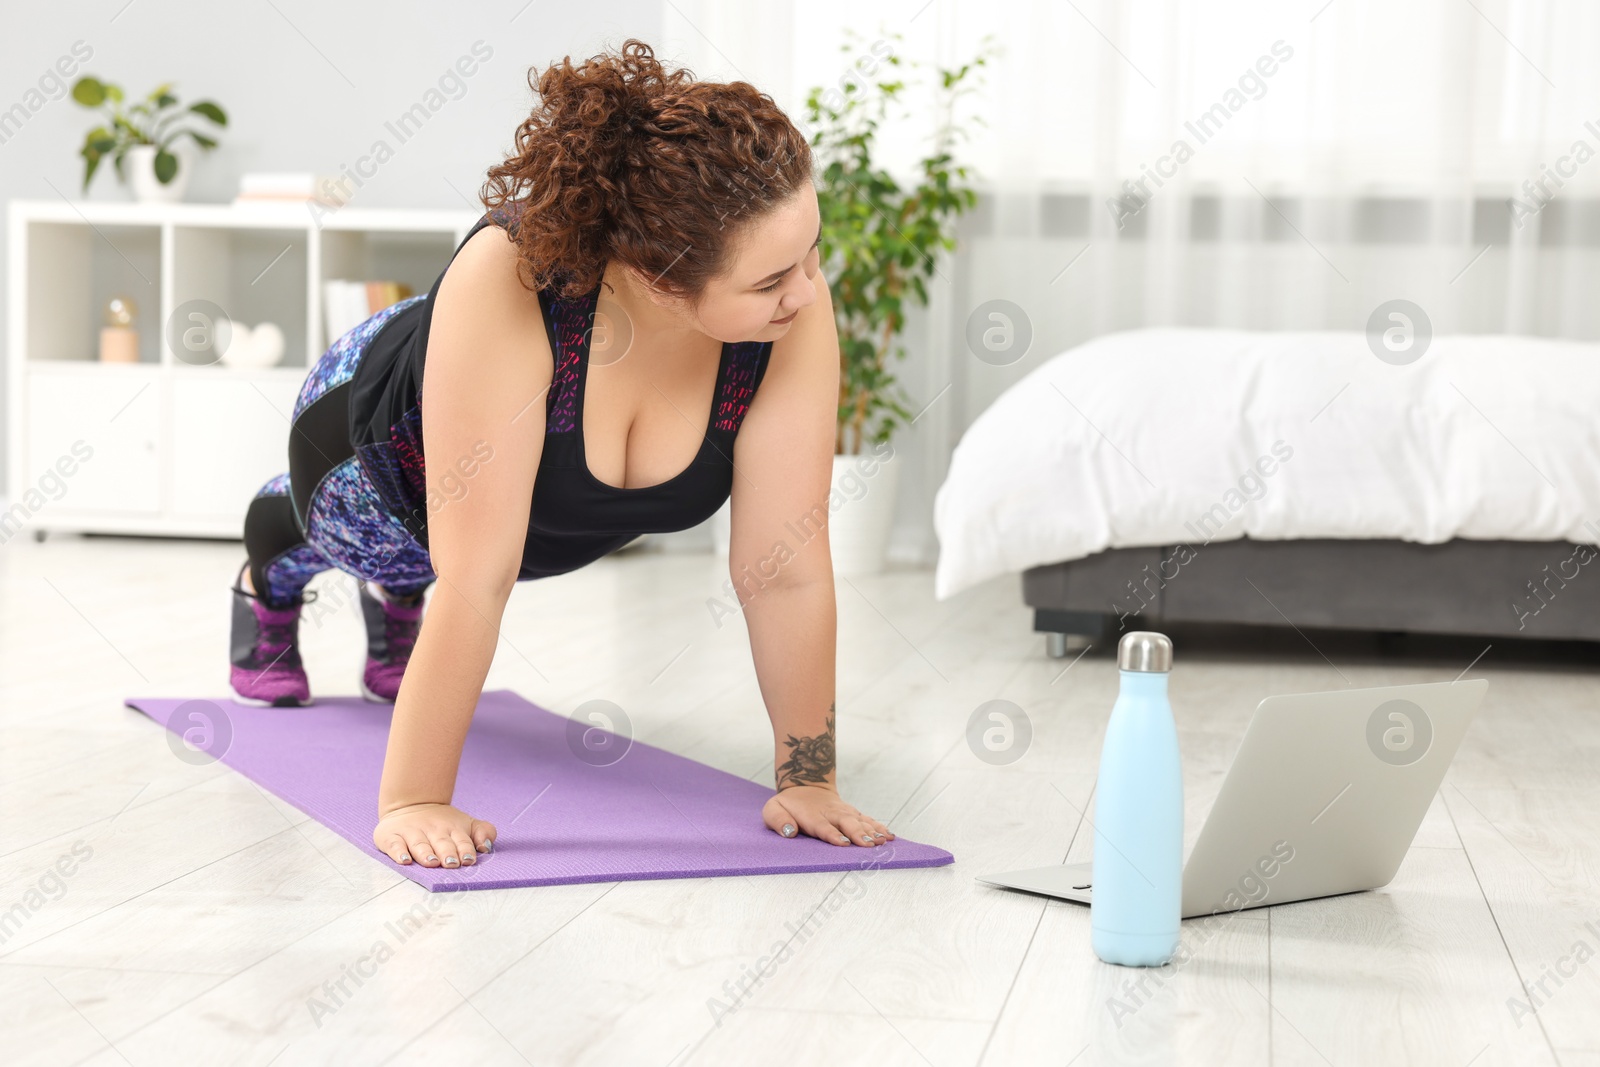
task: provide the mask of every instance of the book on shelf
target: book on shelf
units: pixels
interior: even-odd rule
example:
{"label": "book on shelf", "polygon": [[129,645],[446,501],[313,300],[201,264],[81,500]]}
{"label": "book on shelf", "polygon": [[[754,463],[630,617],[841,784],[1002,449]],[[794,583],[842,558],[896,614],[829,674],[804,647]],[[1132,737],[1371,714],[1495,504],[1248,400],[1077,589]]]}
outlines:
{"label": "book on shelf", "polygon": [[240,176],[238,192],[233,202],[237,204],[265,203],[270,204],[315,202],[325,206],[337,208],[343,205],[347,198],[338,182],[330,176],[311,172],[250,172]]}
{"label": "book on shelf", "polygon": [[330,346],[347,332],[378,312],[415,294],[410,285],[392,280],[368,280],[328,279],[323,284],[323,345]]}

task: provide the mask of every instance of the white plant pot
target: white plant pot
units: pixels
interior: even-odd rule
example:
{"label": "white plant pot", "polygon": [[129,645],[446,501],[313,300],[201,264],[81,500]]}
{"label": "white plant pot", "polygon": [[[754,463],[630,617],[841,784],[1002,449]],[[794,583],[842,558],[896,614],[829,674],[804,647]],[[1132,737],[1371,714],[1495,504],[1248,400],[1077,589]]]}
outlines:
{"label": "white plant pot", "polygon": [[[837,455],[833,457],[828,529],[833,568],[836,575],[858,575],[878,573],[884,570],[893,515],[900,463],[890,447],[884,446],[883,452],[858,455]],[[714,552],[723,559],[729,555],[731,527],[731,502],[726,502],[708,521]]]}
{"label": "white plant pot", "polygon": [[154,169],[157,145],[138,145],[129,148],[125,156],[125,165],[130,189],[138,203],[174,203],[182,201],[188,184],[191,168],[187,155],[175,146],[170,150],[178,159],[178,169],[170,183],[163,185],[156,176]]}
{"label": "white plant pot", "polygon": [[862,455],[836,455],[833,460],[832,490],[830,497],[829,541],[835,575],[862,575],[879,573],[884,569],[895,502],[900,462],[886,447],[886,459],[870,452]]}
{"label": "white plant pot", "polygon": [[714,554],[726,560],[730,553],[731,527],[731,496],[709,520],[709,529],[711,534]]}

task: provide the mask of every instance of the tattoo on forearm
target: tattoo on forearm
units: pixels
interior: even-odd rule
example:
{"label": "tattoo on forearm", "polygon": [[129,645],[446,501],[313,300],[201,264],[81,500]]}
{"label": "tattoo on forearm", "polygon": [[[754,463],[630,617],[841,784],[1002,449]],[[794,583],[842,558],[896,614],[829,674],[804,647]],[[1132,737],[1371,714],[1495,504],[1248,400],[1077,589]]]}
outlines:
{"label": "tattoo on forearm", "polygon": [[790,735],[784,743],[791,751],[788,758],[777,769],[777,790],[803,785],[826,784],[835,767],[835,703],[830,703],[825,732],[817,736],[800,738]]}

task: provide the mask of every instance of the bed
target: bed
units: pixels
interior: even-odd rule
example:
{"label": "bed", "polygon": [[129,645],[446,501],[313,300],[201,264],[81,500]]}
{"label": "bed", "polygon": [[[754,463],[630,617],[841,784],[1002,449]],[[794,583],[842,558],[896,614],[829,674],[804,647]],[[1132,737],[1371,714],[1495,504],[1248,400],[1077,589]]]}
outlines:
{"label": "bed", "polygon": [[1380,360],[1360,332],[1262,332],[1210,329],[1145,329],[1108,334],[1055,356],[1006,390],[964,433],[934,504],[940,554],[934,583],[941,601],[1002,574],[1021,574],[1023,598],[1053,655],[1065,652],[1067,634],[1107,637],[1122,629],[1182,621],[1600,641],[1600,345],[1573,341],[1503,336],[1437,336],[1413,363]]}

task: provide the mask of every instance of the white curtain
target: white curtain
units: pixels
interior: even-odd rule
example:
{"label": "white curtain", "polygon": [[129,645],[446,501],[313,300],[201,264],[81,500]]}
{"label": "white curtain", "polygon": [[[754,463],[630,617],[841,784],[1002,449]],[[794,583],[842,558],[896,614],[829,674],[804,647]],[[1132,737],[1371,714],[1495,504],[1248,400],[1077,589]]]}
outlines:
{"label": "white curtain", "polygon": [[[933,404],[896,446],[912,463],[897,519],[896,554],[928,560],[935,549],[928,516],[948,451],[977,412],[1039,362],[1101,332],[1150,325],[1360,330],[1379,303],[1402,297],[1423,307],[1435,332],[1501,332],[1600,339],[1600,302],[1593,294],[1600,229],[1600,2],[1577,0],[906,0],[899,2],[665,0],[661,51],[707,78],[755,82],[798,117],[807,87],[838,84],[857,55],[894,33],[901,56],[949,66],[965,61],[990,34],[1001,52],[964,110],[985,122],[963,154],[977,168],[983,203],[961,226],[961,249],[940,267],[932,308],[908,333],[912,354],[901,373],[913,394]],[[1006,367],[977,360],[965,347],[966,319],[980,303],[1006,299],[1025,310],[1034,338],[1026,356]],[[885,160],[904,169],[929,142],[936,118],[923,92],[908,118],[885,137]],[[839,51],[847,28],[861,39],[852,52]]]}

